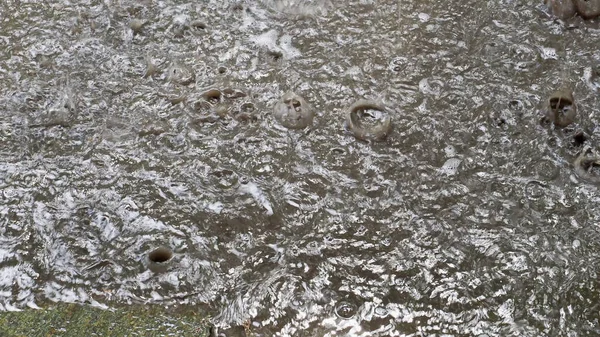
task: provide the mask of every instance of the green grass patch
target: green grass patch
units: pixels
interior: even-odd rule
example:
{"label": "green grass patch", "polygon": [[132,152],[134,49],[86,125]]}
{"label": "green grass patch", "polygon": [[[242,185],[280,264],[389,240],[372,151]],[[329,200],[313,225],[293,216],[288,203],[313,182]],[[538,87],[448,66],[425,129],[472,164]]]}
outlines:
{"label": "green grass patch", "polygon": [[74,337],[109,336],[121,337],[128,336],[184,336],[209,337],[209,322],[206,316],[196,312],[191,308],[170,309],[154,305],[144,306],[138,305],[105,310],[89,306],[74,304],[57,304],[41,310],[29,309],[18,312],[6,312],[0,313],[0,337],[26,337],[49,336]]}

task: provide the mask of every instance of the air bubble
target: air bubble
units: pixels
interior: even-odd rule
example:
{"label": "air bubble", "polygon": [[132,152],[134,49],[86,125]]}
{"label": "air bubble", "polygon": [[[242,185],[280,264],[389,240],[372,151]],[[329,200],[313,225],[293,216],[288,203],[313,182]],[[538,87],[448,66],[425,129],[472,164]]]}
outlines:
{"label": "air bubble", "polygon": [[395,72],[399,72],[404,71],[407,67],[409,63],[408,59],[405,57],[396,57],[391,60],[389,65],[388,67],[391,71]]}
{"label": "air bubble", "polygon": [[292,308],[297,310],[301,309],[302,306],[304,306],[304,302],[303,299],[297,296],[291,300],[290,305]]}
{"label": "air bubble", "polygon": [[458,169],[462,161],[458,158],[450,158],[445,162],[439,170],[440,173],[448,176],[455,175],[458,171]]}
{"label": "air bubble", "polygon": [[535,165],[536,169],[537,176],[544,180],[552,180],[556,178],[558,176],[559,170],[555,163],[549,160],[545,159],[544,159]]}
{"label": "air bubble", "polygon": [[348,302],[344,301],[337,304],[335,310],[336,313],[340,318],[349,319],[355,316],[357,312],[358,308],[355,304]]}
{"label": "air bubble", "polygon": [[233,171],[226,169],[222,169],[224,170],[215,171],[211,174],[214,176],[218,179],[217,182],[217,186],[223,189],[229,189],[238,185],[239,183],[239,179],[237,174]]}
{"label": "air bubble", "polygon": [[347,108],[346,119],[346,125],[357,139],[367,141],[384,141],[392,129],[391,116],[386,108],[376,102],[367,100],[360,100]]}
{"label": "air bubble", "polygon": [[314,111],[302,97],[290,91],[284,94],[280,100],[274,105],[274,118],[283,126],[290,129],[304,129],[312,124],[314,116]]}
{"label": "air bubble", "polygon": [[174,83],[182,85],[186,85],[190,84],[195,81],[195,75],[192,69],[188,67],[182,63],[178,62],[173,62],[168,70],[168,80]]}

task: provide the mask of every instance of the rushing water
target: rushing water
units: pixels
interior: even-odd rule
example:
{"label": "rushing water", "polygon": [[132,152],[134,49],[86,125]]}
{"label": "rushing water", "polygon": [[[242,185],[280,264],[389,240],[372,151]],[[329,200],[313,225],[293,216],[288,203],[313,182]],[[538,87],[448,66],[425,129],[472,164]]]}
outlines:
{"label": "rushing water", "polygon": [[[561,22],[549,16],[543,4],[522,0],[393,1],[389,0],[302,1],[298,0],[224,1],[144,0],[67,1],[5,0],[0,9],[0,310],[16,310],[50,300],[108,306],[119,303],[178,304],[209,311],[220,330],[234,337],[241,326],[259,336],[596,336],[600,334],[599,305],[600,228],[599,189],[576,174],[572,164],[584,144],[596,148],[599,138],[600,32],[598,23],[577,18]],[[385,104],[394,128],[384,142],[358,142],[344,126],[347,108],[361,98]],[[540,110],[549,94],[564,85],[573,88],[578,110],[577,123],[561,130],[540,123]],[[304,130],[286,130],[273,117],[273,106],[287,90],[301,95],[316,112],[312,127]],[[167,272],[153,273],[143,261],[156,246],[169,246],[175,254]]]}

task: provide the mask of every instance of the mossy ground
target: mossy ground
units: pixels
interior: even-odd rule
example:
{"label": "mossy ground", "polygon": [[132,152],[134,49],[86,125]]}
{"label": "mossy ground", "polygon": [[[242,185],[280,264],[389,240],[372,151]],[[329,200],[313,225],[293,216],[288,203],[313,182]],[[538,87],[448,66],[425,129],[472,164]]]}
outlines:
{"label": "mossy ground", "polygon": [[205,337],[209,336],[209,323],[206,316],[191,310],[175,310],[154,306],[135,306],[106,310],[75,304],[57,304],[41,310],[28,309],[20,312],[0,312],[0,337],[27,337],[50,336],[72,337],[109,336],[121,337],[128,336],[184,336]]}

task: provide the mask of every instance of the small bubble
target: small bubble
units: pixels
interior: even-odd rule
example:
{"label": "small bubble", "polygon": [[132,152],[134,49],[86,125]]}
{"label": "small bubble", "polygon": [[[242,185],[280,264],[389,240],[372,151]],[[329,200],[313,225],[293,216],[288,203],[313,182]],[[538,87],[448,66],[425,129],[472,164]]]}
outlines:
{"label": "small bubble", "polygon": [[455,147],[451,145],[447,145],[444,149],[445,155],[448,157],[453,157],[456,155],[456,151],[457,152]]}
{"label": "small bubble", "polygon": [[355,236],[364,236],[367,231],[367,227],[363,225],[361,225],[356,229]]}
{"label": "small bubble", "polygon": [[194,20],[196,21],[192,21],[190,25],[191,27],[197,30],[202,30],[206,29],[207,26],[206,23],[200,20]]}
{"label": "small bubble", "polygon": [[344,149],[340,148],[334,148],[332,149],[331,149],[330,153],[334,154],[335,155],[340,155],[345,153]]}
{"label": "small bubble", "polygon": [[510,109],[516,111],[520,111],[524,109],[524,105],[521,101],[517,100],[511,100],[508,105]]}
{"label": "small bubble", "polygon": [[275,105],[273,109],[273,114],[276,120],[283,126],[289,129],[303,129],[313,124],[314,111],[304,99],[304,98],[290,91],[283,95]]}
{"label": "small bubble", "polygon": [[301,298],[297,297],[293,299],[292,300],[290,303],[291,307],[295,309],[300,309],[304,304],[304,302]]}
{"label": "small bubble", "polygon": [[407,66],[409,63],[408,59],[404,57],[395,57],[390,61],[389,68],[391,70],[394,72],[399,72],[405,70]]}
{"label": "small bubble", "polygon": [[240,112],[243,113],[251,113],[255,111],[255,107],[253,103],[249,102],[245,102],[247,103],[242,104],[240,108]]}
{"label": "small bubble", "polygon": [[216,171],[212,173],[216,178],[217,179],[216,183],[220,188],[227,189],[231,188],[237,185],[239,181],[239,179],[236,173],[230,170],[224,169],[222,170]]}
{"label": "small bubble", "polygon": [[308,248],[306,249],[310,251],[314,254],[318,253],[319,249],[319,244],[317,243],[318,242],[312,241],[308,243],[306,247]]}
{"label": "small bubble", "polygon": [[555,163],[549,160],[541,160],[536,166],[536,172],[540,178],[544,179],[545,180],[552,180],[556,178],[558,176],[559,170]]}
{"label": "small bubble", "polygon": [[168,71],[168,78],[171,82],[182,85],[187,85],[193,83],[195,80],[195,74],[193,70],[189,67],[183,64],[178,62],[173,62]]}
{"label": "small bubble", "polygon": [[289,249],[290,255],[294,256],[298,256],[299,254],[299,249],[296,247],[292,247]]}
{"label": "small bubble", "polygon": [[355,304],[343,301],[337,304],[335,310],[336,314],[341,318],[348,319],[352,318],[357,312],[357,307]]}

